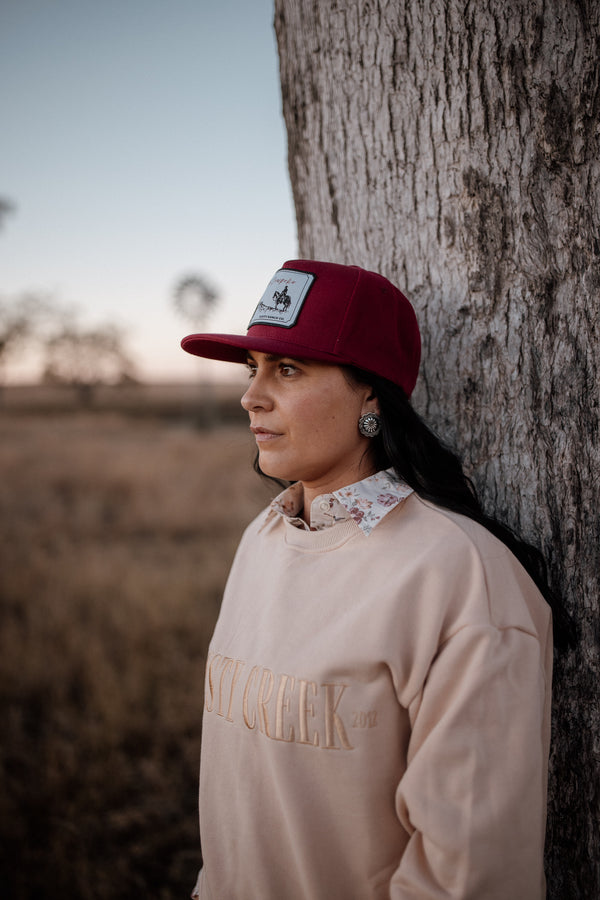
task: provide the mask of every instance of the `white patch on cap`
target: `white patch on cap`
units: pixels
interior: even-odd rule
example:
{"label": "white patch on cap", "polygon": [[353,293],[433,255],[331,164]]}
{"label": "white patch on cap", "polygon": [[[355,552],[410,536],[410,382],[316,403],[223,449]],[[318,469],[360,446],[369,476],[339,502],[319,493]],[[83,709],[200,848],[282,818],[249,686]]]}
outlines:
{"label": "white patch on cap", "polygon": [[250,321],[248,328],[256,324],[262,324],[290,328],[295,324],[305,299],[315,279],[313,274],[287,269],[282,269],[277,271],[269,283]]}

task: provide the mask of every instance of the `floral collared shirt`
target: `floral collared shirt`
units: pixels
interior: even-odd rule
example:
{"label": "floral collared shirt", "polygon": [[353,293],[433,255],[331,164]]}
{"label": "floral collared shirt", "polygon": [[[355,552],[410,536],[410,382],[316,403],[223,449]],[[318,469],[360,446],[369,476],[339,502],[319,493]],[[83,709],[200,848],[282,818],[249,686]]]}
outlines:
{"label": "floral collared shirt", "polygon": [[303,492],[301,483],[295,483],[278,495],[270,504],[271,512],[287,517],[295,526],[307,530],[318,531],[349,518],[353,518],[367,537],[385,515],[412,493],[413,489],[395,476],[392,468],[375,473],[356,483],[344,487],[331,493],[319,495],[312,501],[310,513],[310,526],[300,517],[303,507]]}

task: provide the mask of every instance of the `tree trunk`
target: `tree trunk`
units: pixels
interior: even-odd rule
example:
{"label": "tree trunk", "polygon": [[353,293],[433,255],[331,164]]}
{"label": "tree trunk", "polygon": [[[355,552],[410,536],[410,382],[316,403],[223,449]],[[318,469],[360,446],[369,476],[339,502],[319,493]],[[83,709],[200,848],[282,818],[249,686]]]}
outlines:
{"label": "tree trunk", "polygon": [[600,897],[599,760],[600,754],[598,576],[600,568],[598,407],[600,252],[600,4],[591,0],[444,0],[276,0],[275,16],[290,169],[302,256],[361,265],[381,272],[404,289],[416,307],[423,334],[423,364],[414,403],[442,437],[459,449],[488,509],[544,551],[549,562],[552,582],[579,623],[578,648],[556,659],[547,856],[548,897],[559,899]]}

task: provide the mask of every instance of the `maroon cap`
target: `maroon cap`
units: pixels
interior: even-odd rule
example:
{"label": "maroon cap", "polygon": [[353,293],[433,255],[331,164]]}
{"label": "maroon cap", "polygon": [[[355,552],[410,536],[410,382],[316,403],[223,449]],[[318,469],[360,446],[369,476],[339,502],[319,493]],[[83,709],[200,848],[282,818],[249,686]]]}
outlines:
{"label": "maroon cap", "polygon": [[312,359],[340,365],[351,365],[386,378],[402,387],[407,395],[411,394],[417,378],[420,358],[420,335],[414,310],[405,296],[383,276],[358,267],[308,260],[286,261],[272,278],[252,317],[246,335],[192,334],[181,340],[182,348],[193,355],[221,360],[244,363],[249,350],[298,358]]}

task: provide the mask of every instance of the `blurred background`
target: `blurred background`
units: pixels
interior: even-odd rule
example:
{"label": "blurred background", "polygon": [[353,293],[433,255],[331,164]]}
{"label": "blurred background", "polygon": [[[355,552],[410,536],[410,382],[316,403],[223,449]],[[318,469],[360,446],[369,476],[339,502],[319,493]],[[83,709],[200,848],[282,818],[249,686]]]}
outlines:
{"label": "blurred background", "polygon": [[[0,175],[2,230],[0,234],[1,296],[4,302],[26,292],[78,311],[82,328],[110,324],[122,328],[140,376],[151,381],[191,377],[194,361],[180,352],[178,342],[190,323],[173,315],[172,294],[180,279],[200,275],[220,296],[208,323],[211,330],[243,330],[273,271],[296,250],[296,235],[287,170],[271,0],[204,2],[200,0],[106,0],[4,0],[0,6],[0,73],[3,87],[0,105],[3,126]],[[36,376],[32,351],[21,350],[5,374],[13,381]]]}
{"label": "blurred background", "polygon": [[251,470],[253,445],[238,404],[245,374],[236,367],[194,359],[179,350],[180,337],[193,330],[242,331],[274,270],[297,252],[270,0],[222,0],[217,4],[193,0],[5,0],[0,6],[0,110],[3,126],[0,162],[0,689],[3,736],[0,745],[0,896],[8,898],[173,898],[189,895],[200,861],[196,807],[205,657],[228,569],[242,529],[272,495]]}

